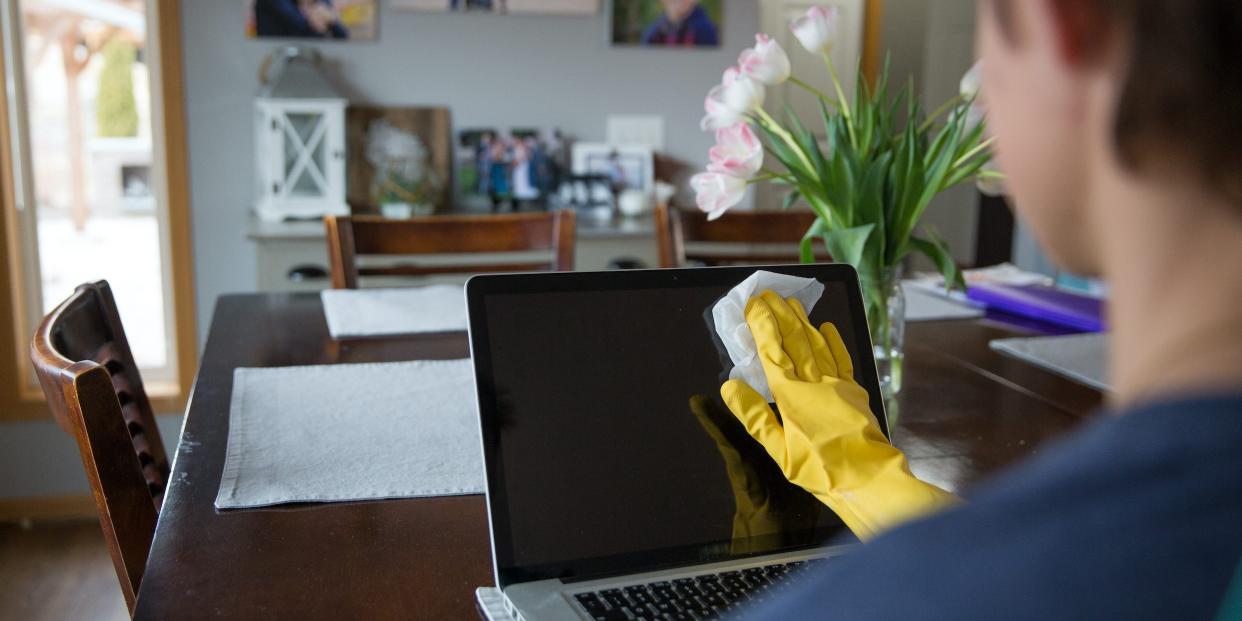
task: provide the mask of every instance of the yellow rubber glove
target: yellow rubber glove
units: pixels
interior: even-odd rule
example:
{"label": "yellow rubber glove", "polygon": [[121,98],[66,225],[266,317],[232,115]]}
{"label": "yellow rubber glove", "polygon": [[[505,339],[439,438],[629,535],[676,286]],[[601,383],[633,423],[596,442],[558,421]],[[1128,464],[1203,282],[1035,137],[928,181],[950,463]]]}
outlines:
{"label": "yellow rubber glove", "polygon": [[749,432],[767,451],[791,482],[803,487],[831,509],[862,541],[902,522],[956,501],[955,495],[913,477],[904,454],[887,441],[869,407],[869,393],[854,381],[852,361],[836,328],[830,322],[815,330],[800,303],[792,298],[784,300],[770,290],[750,299],[745,312],[769,385],[781,415],[780,420],[764,398],[745,382],[731,379],[722,386],[720,396]]}
{"label": "yellow rubber glove", "polygon": [[689,401],[690,410],[715,444],[724,462],[735,500],[735,509],[731,550],[732,554],[746,554],[808,543],[813,535],[813,529],[824,506],[803,490],[791,486],[761,448],[757,447],[729,410],[713,396],[695,395]]}

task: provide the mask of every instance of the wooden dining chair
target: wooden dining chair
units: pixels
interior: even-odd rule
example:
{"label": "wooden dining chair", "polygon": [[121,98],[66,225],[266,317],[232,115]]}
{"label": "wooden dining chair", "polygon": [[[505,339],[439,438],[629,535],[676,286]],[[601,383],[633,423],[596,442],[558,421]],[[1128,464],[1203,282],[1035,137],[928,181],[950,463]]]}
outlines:
{"label": "wooden dining chair", "polygon": [[[371,216],[326,216],[325,221],[333,288],[358,289],[360,276],[425,276],[429,275],[529,271],[569,271],[573,270],[575,237],[575,212],[567,209],[552,212],[474,216],[431,216],[394,220]],[[485,253],[517,253],[529,251],[551,251],[551,261],[518,261],[507,263],[480,263],[476,262],[411,264],[406,263],[382,266],[362,266],[357,259],[365,255],[461,255]]]}
{"label": "wooden dining chair", "polygon": [[105,539],[131,615],[148,555],[169,472],[169,463],[145,390],[119,318],[114,299],[106,280],[79,286],[72,295],[43,319],[36,332],[31,347],[31,356],[41,387],[58,425],[75,438],[96,505]]}
{"label": "wooden dining chair", "polygon": [[[770,263],[795,263],[799,261],[798,246],[807,230],[815,222],[815,215],[807,210],[764,212],[730,212],[714,221],[708,221],[705,213],[678,209],[660,204],[655,211],[657,242],[661,267],[667,268],[694,265],[716,266],[723,265],[752,265]],[[831,260],[820,244],[816,244],[816,258],[825,261]]]}

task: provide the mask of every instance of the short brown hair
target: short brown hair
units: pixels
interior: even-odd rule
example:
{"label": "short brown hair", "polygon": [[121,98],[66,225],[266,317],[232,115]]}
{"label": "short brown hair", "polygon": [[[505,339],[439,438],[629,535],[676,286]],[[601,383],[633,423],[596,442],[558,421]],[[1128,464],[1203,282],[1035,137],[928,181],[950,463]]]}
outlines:
{"label": "short brown hair", "polygon": [[[1122,162],[1134,169],[1173,158],[1174,164],[1201,174],[1208,183],[1232,200],[1242,199],[1242,0],[1066,0],[1085,4],[1129,42],[1129,65],[1117,106],[1112,136]],[[991,0],[1003,31],[1014,37],[1010,0]]]}

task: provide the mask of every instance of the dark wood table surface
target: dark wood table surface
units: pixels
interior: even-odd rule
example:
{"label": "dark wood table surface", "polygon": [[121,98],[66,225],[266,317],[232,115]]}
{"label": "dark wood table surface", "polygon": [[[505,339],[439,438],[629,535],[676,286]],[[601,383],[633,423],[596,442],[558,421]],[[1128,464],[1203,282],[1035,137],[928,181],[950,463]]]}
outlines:
{"label": "dark wood table surface", "polygon": [[[487,522],[483,496],[471,496],[315,504],[220,512],[214,506],[225,456],[231,388],[234,368],[468,357],[465,333],[338,342],[329,338],[318,294],[258,294],[221,297],[217,304],[138,599],[136,619],[257,618],[337,619],[475,619],[474,588],[492,583]],[[898,400],[893,441],[908,454],[917,475],[957,491],[1006,465],[1034,453],[1041,443],[1078,425],[1101,404],[1101,393],[990,351],[988,340],[1023,333],[986,319],[908,324],[904,389]]]}

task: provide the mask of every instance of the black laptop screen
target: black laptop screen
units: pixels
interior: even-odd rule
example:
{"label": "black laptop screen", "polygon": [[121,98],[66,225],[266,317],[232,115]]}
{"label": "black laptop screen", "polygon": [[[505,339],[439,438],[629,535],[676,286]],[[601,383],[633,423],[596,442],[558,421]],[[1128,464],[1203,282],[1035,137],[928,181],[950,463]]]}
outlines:
{"label": "black laptop screen", "polygon": [[[720,400],[719,389],[731,366],[711,327],[709,307],[755,269],[728,268],[616,274],[488,277],[471,282],[471,331],[480,387],[480,401],[498,568],[505,583],[550,577],[577,578],[753,555],[822,544],[842,532],[841,522],[816,499],[787,481],[762,447],[750,437]],[[802,276],[816,274],[827,290],[810,315],[813,323],[835,322],[856,363],[859,381],[873,396],[873,411],[882,412],[853,272],[837,265],[779,269]]]}

